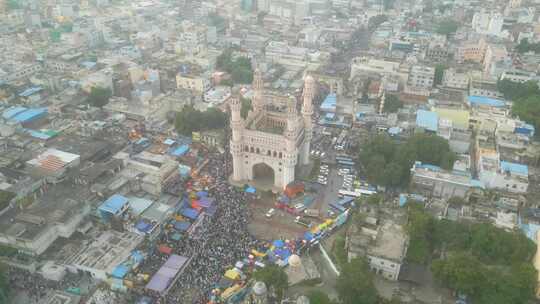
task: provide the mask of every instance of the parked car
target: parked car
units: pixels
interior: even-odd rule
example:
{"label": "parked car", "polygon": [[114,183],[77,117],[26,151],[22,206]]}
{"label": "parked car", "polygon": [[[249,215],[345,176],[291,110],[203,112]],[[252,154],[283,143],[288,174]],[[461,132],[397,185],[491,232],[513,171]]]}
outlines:
{"label": "parked car", "polygon": [[268,210],[265,216],[268,218],[270,218],[275,214],[275,210],[276,209],[272,208]]}

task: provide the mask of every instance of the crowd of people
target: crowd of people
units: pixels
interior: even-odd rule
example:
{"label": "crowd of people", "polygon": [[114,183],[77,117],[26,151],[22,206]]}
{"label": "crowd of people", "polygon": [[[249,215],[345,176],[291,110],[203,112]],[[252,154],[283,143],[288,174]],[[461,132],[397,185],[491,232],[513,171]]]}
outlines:
{"label": "crowd of people", "polygon": [[[209,196],[215,198],[216,210],[214,214],[202,213],[197,224],[178,240],[173,240],[170,233],[163,232],[144,261],[140,268],[145,273],[154,274],[165,263],[169,255],[158,252],[156,244],[168,244],[173,249],[173,253],[187,257],[188,261],[182,271],[165,292],[160,294],[148,290],[138,289],[130,291],[130,298],[150,297],[155,304],[164,303],[185,303],[200,304],[207,303],[211,292],[227,270],[234,266],[236,262],[246,258],[252,249],[260,249],[265,243],[258,240],[248,232],[247,226],[251,216],[247,203],[246,193],[230,185],[227,180],[231,168],[227,166],[226,154],[211,154],[206,173],[215,179],[208,189]],[[18,290],[24,290],[28,296],[30,303],[37,303],[45,297],[48,290],[65,290],[69,287],[78,286],[72,279],[59,282],[45,280],[40,276],[18,269],[9,271],[9,278],[11,287]]]}
{"label": "crowd of people", "polygon": [[[248,231],[247,226],[251,215],[247,207],[247,200],[244,192],[237,189],[228,183],[229,168],[223,154],[212,155],[207,167],[209,171],[208,174],[215,179],[208,191],[210,196],[216,198],[217,210],[213,216],[205,215],[204,223],[198,225],[196,233],[186,235],[178,241],[172,241],[166,233],[162,235],[160,241],[165,242],[172,245],[175,254],[190,258],[189,263],[167,291],[161,295],[145,291],[144,294],[153,298],[156,303],[189,303],[198,304],[207,303],[208,297],[227,269],[234,265],[238,261],[247,257],[251,249],[257,249],[264,245],[264,242],[257,241]],[[163,254],[153,253],[145,262],[146,266],[150,265],[155,272],[166,260],[168,256]]]}

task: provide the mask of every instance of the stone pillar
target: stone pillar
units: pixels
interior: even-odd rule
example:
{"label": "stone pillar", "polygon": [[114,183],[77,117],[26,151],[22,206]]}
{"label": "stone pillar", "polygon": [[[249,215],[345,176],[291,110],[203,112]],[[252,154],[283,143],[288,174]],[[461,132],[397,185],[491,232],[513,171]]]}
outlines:
{"label": "stone pillar", "polygon": [[233,165],[233,181],[238,182],[242,180],[243,178],[244,167],[242,161],[242,137],[243,121],[240,114],[241,108],[241,104],[239,98],[233,97],[230,102],[231,112],[231,126],[232,134],[230,142],[230,150],[232,155]]}
{"label": "stone pillar", "polygon": [[305,80],[304,90],[303,94],[302,115],[304,123],[304,141],[301,148],[300,155],[300,161],[301,165],[305,165],[309,164],[310,144],[312,139],[313,127],[312,117],[313,111],[313,101],[315,90],[315,82],[314,78],[310,75],[308,75]]}

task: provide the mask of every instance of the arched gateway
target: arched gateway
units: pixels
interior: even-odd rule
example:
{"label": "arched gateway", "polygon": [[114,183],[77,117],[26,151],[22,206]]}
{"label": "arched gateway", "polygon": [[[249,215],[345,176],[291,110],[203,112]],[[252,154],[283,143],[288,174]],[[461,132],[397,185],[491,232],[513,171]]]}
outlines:
{"label": "arched gateway", "polygon": [[260,178],[257,173],[259,169],[269,167],[273,172],[273,186],[282,189],[295,179],[295,167],[298,163],[306,166],[309,162],[310,143],[312,136],[312,102],[314,94],[315,82],[313,78],[308,75],[305,80],[301,113],[297,113],[297,99],[289,95],[284,96],[274,92],[263,92],[264,85],[261,72],[257,69],[254,74],[254,80],[253,84],[254,96],[252,102],[253,110],[249,112],[246,119],[242,119],[240,114],[241,106],[240,100],[233,96],[230,102],[231,110],[231,122],[232,135],[230,143],[233,160],[233,172],[232,181],[240,183],[251,182],[256,178]]}

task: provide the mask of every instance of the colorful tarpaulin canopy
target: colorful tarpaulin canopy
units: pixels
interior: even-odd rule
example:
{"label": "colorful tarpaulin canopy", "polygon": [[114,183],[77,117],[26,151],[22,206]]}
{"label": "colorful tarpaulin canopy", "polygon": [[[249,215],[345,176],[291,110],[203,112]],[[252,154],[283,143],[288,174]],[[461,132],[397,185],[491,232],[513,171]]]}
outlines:
{"label": "colorful tarpaulin canopy", "polygon": [[[187,257],[172,254],[165,263],[151,279],[149,283],[146,285],[146,289],[147,289],[161,293],[166,289],[172,280],[178,273],[182,268],[187,261]],[[162,270],[164,268],[168,268],[170,269]]]}
{"label": "colorful tarpaulin canopy", "polygon": [[198,217],[199,213],[200,212],[192,208],[186,208],[184,209],[183,209],[181,214],[186,217],[192,219],[196,219]]}
{"label": "colorful tarpaulin canopy", "polygon": [[172,252],[172,248],[169,247],[164,245],[160,245],[158,248],[159,252],[170,255]]}
{"label": "colorful tarpaulin canopy", "polygon": [[187,231],[191,225],[189,222],[185,221],[175,221],[173,225],[176,230],[181,231]]}
{"label": "colorful tarpaulin canopy", "polygon": [[116,278],[121,279],[125,277],[129,271],[129,268],[125,265],[121,264],[114,268],[114,269],[112,272],[112,276]]}

